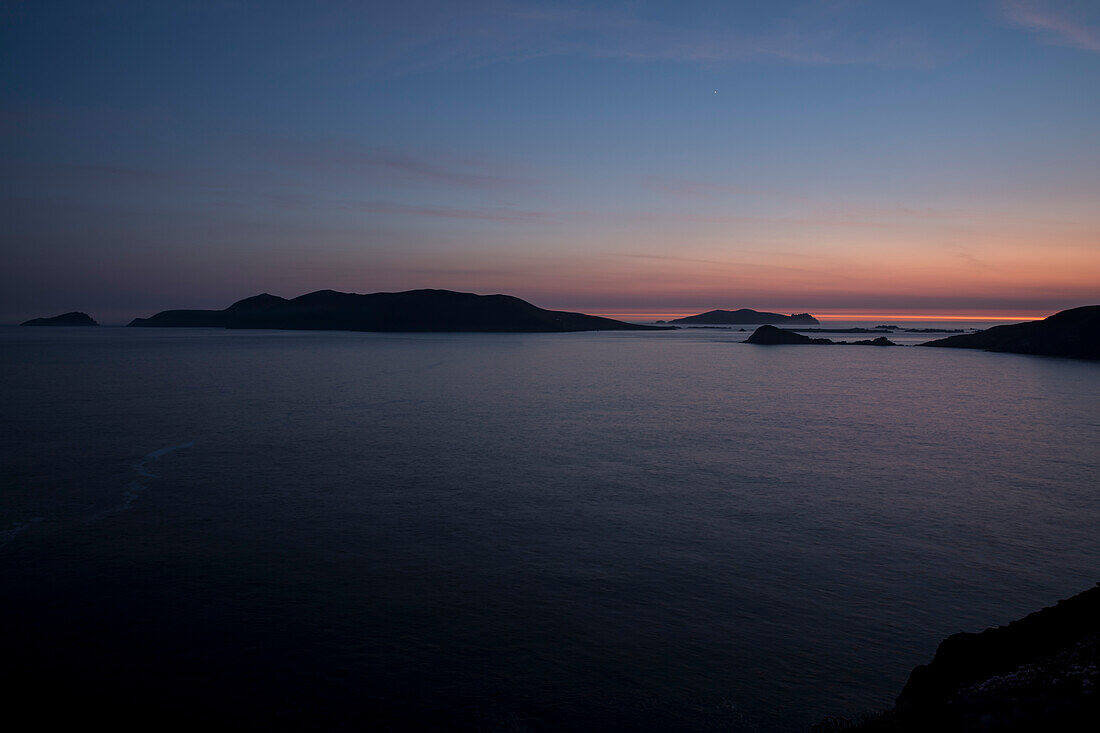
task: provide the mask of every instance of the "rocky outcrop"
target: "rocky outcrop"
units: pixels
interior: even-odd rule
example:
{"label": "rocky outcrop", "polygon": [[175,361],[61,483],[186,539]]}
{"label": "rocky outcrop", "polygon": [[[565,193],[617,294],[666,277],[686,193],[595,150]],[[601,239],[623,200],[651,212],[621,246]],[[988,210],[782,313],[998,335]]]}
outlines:
{"label": "rocky outcrop", "polygon": [[756,329],[744,343],[763,345],[827,345],[835,343],[827,338],[813,338],[792,331],[781,329],[771,325],[763,325]]}
{"label": "rocky outcrop", "polygon": [[826,338],[813,338],[791,330],[782,329],[769,325],[764,325],[756,329],[744,343],[763,345],[860,345],[883,346],[897,346],[884,336],[872,339],[849,342],[842,341],[836,342]]}
{"label": "rocky outcrop", "polygon": [[840,343],[848,343],[852,345],[890,346],[896,346],[896,344],[883,335],[874,339],[859,340],[851,342],[837,342]]}
{"label": "rocky outcrop", "polygon": [[606,330],[660,330],[657,326],[638,325],[591,315],[542,309],[518,298],[505,295],[480,295],[442,290],[417,290],[393,293],[355,294],[324,290],[289,299],[264,294],[241,300],[224,310],[166,310],[149,318],[136,318],[128,325],[138,327],[206,327],[262,329],[381,331],[392,332],[560,332]]}
{"label": "rocky outcrop", "polygon": [[980,349],[989,351],[1100,360],[1100,304],[1062,311],[1040,321],[993,327],[984,331],[948,337],[921,344],[920,346]]}
{"label": "rocky outcrop", "polygon": [[815,325],[820,322],[808,313],[786,315],[768,312],[760,312],[750,309],[740,309],[736,310],[716,310],[672,320],[673,324],[698,324],[731,325],[754,324]]}
{"label": "rocky outcrop", "polygon": [[22,323],[21,326],[96,326],[99,324],[87,314],[82,312],[70,312],[60,315],[47,318],[35,318]]}
{"label": "rocky outcrop", "polygon": [[883,333],[884,331],[880,328],[848,327],[850,328],[799,328],[791,329],[803,333],[825,333],[848,334],[860,334]]}

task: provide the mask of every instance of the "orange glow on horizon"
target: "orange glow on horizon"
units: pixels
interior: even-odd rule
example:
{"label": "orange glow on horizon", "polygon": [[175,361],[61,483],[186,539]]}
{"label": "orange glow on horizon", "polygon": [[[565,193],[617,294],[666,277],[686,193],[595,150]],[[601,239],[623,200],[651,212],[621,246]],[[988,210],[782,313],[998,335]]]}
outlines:
{"label": "orange glow on horizon", "polygon": [[[884,323],[891,321],[970,321],[993,322],[1016,322],[1042,320],[1054,313],[1034,313],[1025,315],[955,314],[930,313],[926,314],[884,314],[872,311],[863,312],[855,311],[847,313],[810,314],[819,321],[878,321]],[[623,313],[593,312],[594,315],[621,320],[635,320],[646,321],[675,319],[706,312],[705,310],[668,313]]]}

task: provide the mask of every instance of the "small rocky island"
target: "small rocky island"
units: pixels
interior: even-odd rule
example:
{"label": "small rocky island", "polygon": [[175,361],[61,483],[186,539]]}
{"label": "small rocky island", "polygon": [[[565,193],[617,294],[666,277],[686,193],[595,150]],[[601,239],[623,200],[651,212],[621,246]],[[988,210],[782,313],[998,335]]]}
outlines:
{"label": "small rocky island", "polygon": [[23,322],[20,326],[98,326],[98,323],[87,314],[82,312],[71,312],[51,317],[36,318]]}
{"label": "small rocky island", "polygon": [[244,299],[223,310],[172,310],[160,312],[149,318],[138,318],[129,323],[130,327],[196,327],[244,329],[333,330],[395,332],[564,332],[614,330],[663,330],[662,327],[636,324],[579,313],[545,310],[513,296],[503,295],[480,295],[443,290],[424,289],[392,293],[357,294],[323,290],[289,299],[263,294]]}
{"label": "small rocky island", "polygon": [[872,339],[861,340],[852,342],[836,342],[827,338],[813,338],[791,330],[781,329],[771,325],[763,325],[755,330],[744,343],[763,345],[856,345],[895,346],[896,344],[883,336]]}
{"label": "small rocky island", "polygon": [[1100,587],[1095,587],[1006,625],[975,633],[958,633],[942,641],[930,663],[914,668],[893,709],[857,725],[836,720],[816,726],[816,730],[883,731],[1093,731],[1100,714]]}
{"label": "small rocky island", "polygon": [[705,313],[674,319],[669,323],[678,324],[742,325],[749,324],[818,325],[819,321],[808,313],[786,315],[768,312],[761,312],[750,309],[743,308],[736,310],[713,310]]}
{"label": "small rocky island", "polygon": [[976,333],[953,336],[928,342],[920,346],[958,348],[981,349],[988,351],[1100,360],[1100,305],[1090,305],[1062,311],[1042,320],[1011,325],[996,326]]}

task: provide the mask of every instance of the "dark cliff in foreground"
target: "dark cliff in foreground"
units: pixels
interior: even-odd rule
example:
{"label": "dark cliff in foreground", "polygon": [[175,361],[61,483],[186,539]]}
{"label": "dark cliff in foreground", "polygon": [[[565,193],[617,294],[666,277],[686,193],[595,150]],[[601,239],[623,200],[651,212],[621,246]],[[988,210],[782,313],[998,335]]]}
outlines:
{"label": "dark cliff in foreground", "polygon": [[87,314],[82,312],[70,312],[60,315],[47,318],[35,318],[22,323],[21,326],[96,326],[99,324]]}
{"label": "dark cliff in foreground", "polygon": [[958,633],[943,640],[929,664],[914,668],[893,710],[858,726],[820,725],[819,730],[897,731],[1080,731],[1093,731],[1100,717],[1100,598],[1100,587],[1096,587],[1006,625],[975,633]]}
{"label": "dark cliff in foreground", "polygon": [[264,294],[241,300],[224,310],[166,310],[149,318],[136,318],[128,325],[146,327],[210,327],[256,329],[335,330],[403,332],[561,332],[607,330],[652,330],[660,327],[639,325],[590,315],[541,309],[521,299],[505,295],[479,295],[442,290],[416,290],[393,293],[354,294],[323,290],[290,299]]}
{"label": "dark cliff in foreground", "polygon": [[808,313],[787,315],[768,312],[760,312],[750,309],[739,309],[734,311],[726,310],[715,310],[704,313],[671,320],[670,323],[679,324],[700,324],[737,325],[754,324],[815,325],[820,322]]}
{"label": "dark cliff in foreground", "polygon": [[1040,321],[993,327],[976,333],[948,337],[921,344],[923,346],[980,349],[991,351],[1100,360],[1100,304],[1062,311]]}

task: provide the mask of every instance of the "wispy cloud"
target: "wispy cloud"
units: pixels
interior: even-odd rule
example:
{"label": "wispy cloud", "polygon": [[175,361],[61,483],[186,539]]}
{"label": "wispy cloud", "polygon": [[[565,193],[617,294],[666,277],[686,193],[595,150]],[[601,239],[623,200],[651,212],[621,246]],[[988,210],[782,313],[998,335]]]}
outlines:
{"label": "wispy cloud", "polygon": [[946,250],[953,252],[954,256],[970,267],[985,270],[989,270],[993,269],[991,265],[979,258],[970,250],[960,245],[950,243],[945,245]]}
{"label": "wispy cloud", "polygon": [[740,255],[749,255],[760,254],[771,256],[776,253],[724,248],[723,253],[732,256],[728,260],[715,260],[667,255],[657,255],[607,252],[605,256],[633,259],[650,260],[679,263],[693,264],[702,264],[712,268],[716,267],[734,269],[742,271],[748,268],[804,273],[810,274],[819,271],[803,267],[798,267],[776,263],[764,263],[736,258]]}
{"label": "wispy cloud", "polygon": [[[19,181],[22,186],[44,190],[71,189],[104,192],[128,189],[151,193],[172,189],[201,193],[215,192],[224,196],[221,202],[236,206],[256,196],[282,209],[302,209],[317,206],[325,191],[417,189],[423,191],[467,191],[476,196],[498,199],[501,194],[537,192],[540,183],[529,168],[497,159],[461,154],[444,150],[410,150],[388,145],[366,145],[353,141],[328,140],[316,141],[260,135],[238,135],[213,141],[211,148],[221,153],[216,166],[211,159],[192,162],[186,168],[175,163],[135,165],[90,154],[95,162],[0,162],[0,180]],[[486,210],[481,218],[513,219],[531,218],[531,212],[519,213],[503,208],[499,212]]]}
{"label": "wispy cloud", "polygon": [[1064,2],[1043,2],[1039,0],[1002,0],[1001,8],[1005,18],[1013,24],[1039,34],[1046,43],[1100,53],[1100,13],[1093,2],[1091,12],[1081,5]]}
{"label": "wispy cloud", "polygon": [[467,209],[424,205],[413,205],[381,201],[344,201],[337,204],[339,208],[350,211],[375,214],[388,214],[463,220],[476,220],[496,222],[528,222],[547,219],[550,215],[545,212],[516,210],[504,207],[480,208]]}
{"label": "wispy cloud", "polygon": [[95,132],[105,134],[137,135],[174,122],[174,117],[169,111],[155,107],[116,107],[100,104],[84,105],[54,100],[36,99],[32,101],[24,99],[13,100],[9,98],[0,107],[0,133],[9,136],[41,135],[45,130],[66,134]]}
{"label": "wispy cloud", "polygon": [[[912,227],[928,228],[935,227],[965,230],[988,229],[1021,231],[1039,229],[1078,232],[1085,236],[1095,236],[1096,223],[1087,218],[1050,218],[997,209],[919,207],[885,203],[862,204],[782,190],[649,176],[638,179],[644,189],[676,199],[698,200],[700,207],[695,211],[657,209],[631,213],[628,217],[636,220],[689,222],[707,224],[772,223],[810,226],[871,227],[898,229]],[[767,200],[782,203],[779,215],[760,214],[755,201],[749,213],[738,213],[741,198]],[[715,206],[730,206],[725,212]]]}
{"label": "wispy cloud", "polygon": [[363,182],[405,183],[441,187],[486,190],[505,190],[531,187],[535,182],[532,178],[514,173],[502,162],[470,156],[466,157],[442,151],[418,152],[385,145],[365,145],[352,141],[328,140],[315,141],[259,135],[235,136],[231,141],[267,162],[284,168],[354,179]]}
{"label": "wispy cloud", "polygon": [[687,263],[712,265],[725,267],[731,264],[727,261],[714,260],[666,255],[653,255],[617,252],[602,253],[606,256],[636,259],[681,262]]}
{"label": "wispy cloud", "polygon": [[632,2],[606,3],[585,6],[558,1],[500,0],[476,4],[421,2],[404,2],[401,9],[354,14],[332,21],[366,28],[371,41],[370,61],[395,71],[412,72],[448,67],[473,66],[557,56],[720,64],[747,61],[780,61],[805,64],[866,64],[896,67],[929,67],[955,55],[958,40],[948,29],[926,27],[918,17],[904,17],[899,13],[879,13],[874,4],[839,0],[772,4],[767,15],[740,13],[735,5],[718,6],[701,21],[673,21],[646,13],[646,6]]}
{"label": "wispy cloud", "polygon": [[295,162],[320,168],[382,173],[389,177],[407,181],[481,189],[508,188],[528,183],[518,178],[501,175],[485,171],[486,164],[443,158],[428,159],[385,147],[376,147],[367,149],[336,152],[332,155],[309,158],[300,158]]}
{"label": "wispy cloud", "polygon": [[155,168],[118,165],[84,164],[70,163],[33,165],[25,163],[4,165],[0,166],[0,176],[11,179],[34,180],[44,181],[52,185],[62,185],[66,183],[81,186],[99,187],[108,186],[130,186],[143,187],[172,185],[182,180],[182,175],[177,171]]}
{"label": "wispy cloud", "polygon": [[734,196],[739,197],[759,197],[803,201],[806,197],[781,191],[744,186],[652,176],[644,176],[639,179],[642,187],[647,190],[680,198],[690,199],[694,198],[711,199]]}

